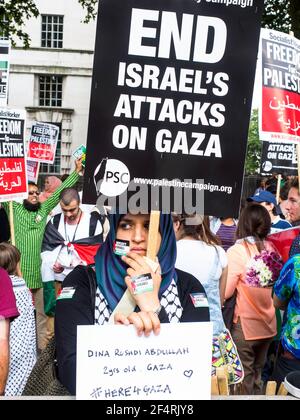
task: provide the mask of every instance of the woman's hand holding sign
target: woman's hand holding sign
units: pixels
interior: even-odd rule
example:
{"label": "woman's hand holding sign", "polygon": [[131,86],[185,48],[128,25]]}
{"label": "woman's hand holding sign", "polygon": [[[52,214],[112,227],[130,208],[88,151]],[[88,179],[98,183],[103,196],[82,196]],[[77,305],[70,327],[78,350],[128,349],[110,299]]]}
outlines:
{"label": "woman's hand holding sign", "polygon": [[152,330],[156,334],[158,334],[160,330],[160,322],[158,317],[158,313],[160,309],[160,302],[158,297],[158,293],[161,282],[160,267],[154,272],[147,263],[144,257],[133,252],[129,252],[127,255],[122,257],[122,260],[128,265],[127,274],[125,281],[128,288],[137,305],[140,309],[140,312],[134,312],[127,317],[122,314],[115,314],[115,323],[127,325],[134,324],[139,335],[145,334],[145,336],[149,336]]}
{"label": "woman's hand holding sign", "polygon": [[128,265],[127,273],[128,275],[125,279],[126,284],[141,311],[156,311],[160,305],[158,294],[161,282],[160,267],[154,272],[147,263],[144,257],[133,252],[129,252],[127,255],[122,257],[123,261]]}

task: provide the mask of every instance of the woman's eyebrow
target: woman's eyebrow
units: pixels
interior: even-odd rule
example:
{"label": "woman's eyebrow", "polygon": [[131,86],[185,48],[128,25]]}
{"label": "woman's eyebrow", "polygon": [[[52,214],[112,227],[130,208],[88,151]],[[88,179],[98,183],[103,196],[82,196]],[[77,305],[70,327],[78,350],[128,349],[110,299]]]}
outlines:
{"label": "woman's eyebrow", "polygon": [[120,223],[122,222],[126,222],[129,223],[133,221],[131,220],[133,219],[124,217],[120,219]]}

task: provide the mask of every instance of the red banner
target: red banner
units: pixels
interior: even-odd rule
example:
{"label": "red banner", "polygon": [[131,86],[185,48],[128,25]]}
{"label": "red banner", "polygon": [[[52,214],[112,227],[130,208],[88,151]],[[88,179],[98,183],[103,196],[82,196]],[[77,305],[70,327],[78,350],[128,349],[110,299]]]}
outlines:
{"label": "red banner", "polygon": [[[281,133],[285,133],[293,136],[300,135],[300,99],[298,94],[281,90],[274,88],[263,87],[263,102],[262,127],[263,131],[268,132]],[[299,104],[298,108],[295,104]]]}
{"label": "red banner", "polygon": [[294,228],[282,230],[282,231],[272,234],[267,237],[268,240],[272,242],[274,246],[275,246],[285,262],[289,259],[289,252],[293,241],[300,232],[300,227],[294,227]]}
{"label": "red banner", "polygon": [[59,128],[55,125],[50,124],[46,123],[42,123],[36,122],[32,126],[30,138],[28,148],[28,153],[27,157],[32,161],[44,163],[48,163],[53,164],[54,162],[57,144],[59,133]]}
{"label": "red banner", "polygon": [[260,110],[260,139],[271,142],[277,141],[282,142],[291,142],[296,143],[300,142],[300,88],[299,63],[300,41],[292,36],[276,31],[262,28],[261,33],[262,87],[262,100]]}
{"label": "red banner", "polygon": [[16,199],[27,198],[27,182],[26,175],[25,152],[24,137],[25,115],[25,111],[2,109],[0,109],[0,201],[8,201]]}

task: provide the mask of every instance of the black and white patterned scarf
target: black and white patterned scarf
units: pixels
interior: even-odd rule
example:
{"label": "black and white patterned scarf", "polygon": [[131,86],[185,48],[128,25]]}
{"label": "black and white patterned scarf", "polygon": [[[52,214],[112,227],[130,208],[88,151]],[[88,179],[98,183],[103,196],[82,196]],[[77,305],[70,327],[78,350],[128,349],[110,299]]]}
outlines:
{"label": "black and white patterned scarf", "polygon": [[[163,294],[160,302],[162,306],[166,311],[170,323],[179,323],[182,315],[182,307],[179,299],[177,286],[174,280],[173,280],[166,291]],[[102,325],[108,322],[112,312],[108,305],[107,301],[98,288],[97,289],[96,293],[95,314],[95,325]]]}
{"label": "black and white patterned scarf", "polygon": [[25,283],[24,279],[16,276],[10,276],[12,281],[14,293],[16,298],[17,307],[20,314],[11,324],[10,329],[10,365],[8,379],[6,384],[5,393],[6,396],[18,396],[22,395],[23,390],[33,367],[36,362],[36,330],[33,303],[31,294]]}

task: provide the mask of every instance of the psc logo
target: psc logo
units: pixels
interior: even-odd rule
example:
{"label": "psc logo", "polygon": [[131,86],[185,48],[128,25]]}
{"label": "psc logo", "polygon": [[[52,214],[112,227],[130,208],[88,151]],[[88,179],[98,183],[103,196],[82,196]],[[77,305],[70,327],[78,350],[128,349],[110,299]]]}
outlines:
{"label": "psc logo", "polygon": [[270,172],[271,171],[273,166],[271,162],[269,161],[265,161],[264,163],[263,161],[262,168],[263,170],[267,172]]}
{"label": "psc logo", "polygon": [[121,194],[126,190],[130,182],[130,174],[128,169],[126,165],[122,162],[115,159],[111,159],[105,158],[101,162],[97,167],[94,173],[94,180],[97,196],[101,194],[111,197],[119,196]]}

